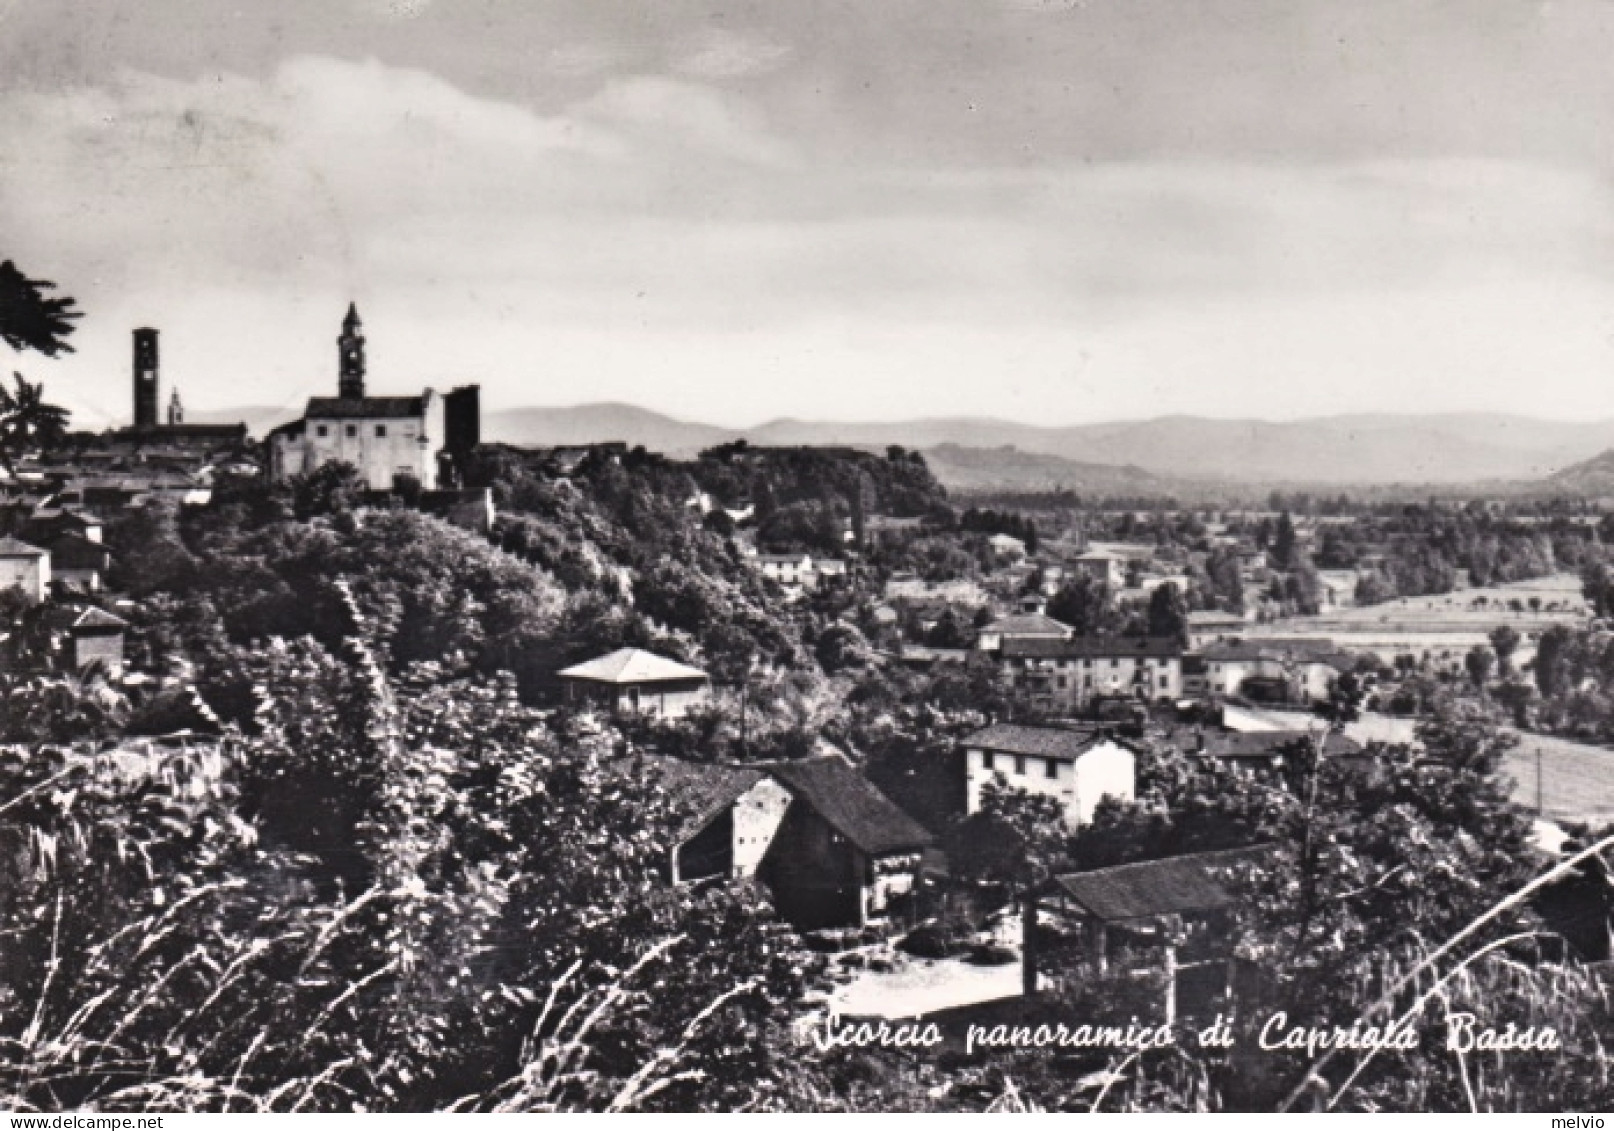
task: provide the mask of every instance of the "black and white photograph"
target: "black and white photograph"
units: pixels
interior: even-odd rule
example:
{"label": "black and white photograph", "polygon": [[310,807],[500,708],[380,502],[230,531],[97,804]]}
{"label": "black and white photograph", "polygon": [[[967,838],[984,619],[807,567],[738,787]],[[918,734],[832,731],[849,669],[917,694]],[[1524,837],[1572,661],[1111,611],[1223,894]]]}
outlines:
{"label": "black and white photograph", "polygon": [[12,1127],[161,1130],[164,1117],[533,1113],[1513,1113],[1529,1127],[1603,1128],[1614,1083],[1614,1],[1575,0],[0,0],[0,1109]]}

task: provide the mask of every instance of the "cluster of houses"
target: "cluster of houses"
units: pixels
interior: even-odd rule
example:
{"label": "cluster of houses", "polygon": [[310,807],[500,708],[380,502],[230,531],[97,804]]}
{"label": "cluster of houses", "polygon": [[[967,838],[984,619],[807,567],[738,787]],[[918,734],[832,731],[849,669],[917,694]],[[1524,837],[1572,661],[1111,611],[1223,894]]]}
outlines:
{"label": "cluster of houses", "polygon": [[776,554],[759,552],[748,543],[741,542],[741,549],[746,561],[762,576],[778,584],[789,594],[796,594],[817,589],[826,583],[846,577],[848,573],[847,559],[815,556],[805,552]]}
{"label": "cluster of houses", "polygon": [[1287,638],[1243,635],[1248,629],[1243,619],[1216,612],[1190,614],[1186,642],[1173,637],[1077,636],[1071,628],[1034,607],[991,620],[978,631],[972,659],[996,665],[1006,686],[1033,707],[1052,713],[1078,713],[1105,699],[1165,701],[1235,697],[1302,705],[1325,699],[1338,676],[1353,669],[1357,659],[1324,638]]}
{"label": "cluster of houses", "polygon": [[93,515],[44,507],[34,512],[18,525],[32,539],[28,542],[11,534],[0,534],[0,591],[17,590],[42,611],[37,618],[21,618],[3,629],[0,640],[24,629],[23,620],[45,631],[44,650],[57,666],[76,672],[97,666],[114,676],[122,671],[124,663],[124,637],[129,624],[120,617],[92,603],[91,596],[100,592],[111,557],[101,544],[101,524]]}
{"label": "cluster of houses", "polygon": [[[653,754],[633,755],[678,811],[671,827],[662,831],[668,876],[675,884],[720,878],[754,878],[767,885],[782,913],[802,928],[867,925],[896,915],[930,869],[943,868],[932,834],[897,807],[842,754],[834,750],[798,761],[739,764],[699,763]],[[1136,789],[1138,742],[1101,723],[999,724],[984,727],[959,741],[954,760],[938,763],[935,773],[954,776],[963,814],[980,812],[990,784],[1006,785],[1056,800],[1073,830],[1089,822],[1104,799],[1131,801]],[[567,700],[578,708],[672,719],[682,718],[710,700],[710,680],[701,669],[640,649],[625,648],[558,672]],[[1245,708],[1228,712],[1219,726],[1163,734],[1190,756],[1246,772],[1281,771],[1289,751],[1310,735],[1292,716]],[[1326,753],[1346,757],[1358,751],[1351,741],[1334,735]],[[1162,658],[1145,648],[1130,655],[1138,665]],[[1154,678],[1160,667],[1138,667]]]}

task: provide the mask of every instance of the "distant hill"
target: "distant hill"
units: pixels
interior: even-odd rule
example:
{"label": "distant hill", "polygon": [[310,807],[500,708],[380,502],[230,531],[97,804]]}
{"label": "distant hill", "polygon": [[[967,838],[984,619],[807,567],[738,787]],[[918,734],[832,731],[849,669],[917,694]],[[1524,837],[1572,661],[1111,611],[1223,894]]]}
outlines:
{"label": "distant hill", "polygon": [[[682,457],[738,437],[760,445],[845,445],[880,450],[890,445],[930,451],[948,446],[960,450],[943,457],[942,479],[987,489],[1030,488],[1040,484],[1091,482],[1090,490],[1125,490],[1127,481],[1098,477],[1095,467],[1177,481],[1196,480],[1243,484],[1368,485],[1458,485],[1487,482],[1537,482],[1614,447],[1614,421],[1568,423],[1492,414],[1399,415],[1364,414],[1279,422],[1170,416],[1146,420],[1045,427],[987,418],[938,418],[883,422],[840,422],[779,419],[748,428],[728,428],[679,419],[628,404],[600,403],[561,407],[528,407],[485,412],[483,434],[487,440],[526,446],[550,446],[619,441]],[[196,419],[246,419],[256,435],[296,412],[260,408],[198,415]],[[1066,469],[1030,457],[1053,457],[1076,465]],[[965,456],[964,449],[999,454]]]}
{"label": "distant hill", "polygon": [[483,431],[490,440],[537,445],[619,440],[682,456],[739,436],[767,445],[849,445],[879,449],[892,444],[928,450],[945,445],[991,450],[1011,447],[1026,455],[1051,455],[1081,464],[1139,469],[1159,476],[1257,483],[1464,483],[1473,481],[1538,479],[1614,445],[1614,420],[1580,424],[1481,413],[1428,416],[1360,415],[1277,422],[1173,416],[1140,421],[1045,427],[984,418],[941,418],[886,422],[832,422],[779,419],[746,429],[729,429],[674,419],[627,404],[601,404],[559,408],[529,408],[488,413]]}
{"label": "distant hill", "polygon": [[737,436],[736,432],[709,425],[682,421],[631,405],[616,403],[602,403],[558,408],[538,407],[484,412],[482,435],[485,441],[526,446],[570,446],[590,443],[621,442],[676,456],[688,456]]}
{"label": "distant hill", "polygon": [[987,449],[943,444],[921,450],[935,477],[951,491],[973,492],[994,491],[1037,491],[1070,490],[1079,494],[1121,496],[1155,496],[1175,493],[1176,483],[1135,467],[1117,467],[1073,461],[1056,456],[1024,452],[1011,446]]}
{"label": "distant hill", "polygon": [[1592,458],[1563,469],[1548,477],[1544,484],[1551,492],[1584,497],[1614,497],[1614,450],[1607,450]]}
{"label": "distant hill", "polygon": [[882,425],[775,421],[747,432],[752,441],[770,443],[895,443],[924,448],[947,444],[981,448],[1012,446],[1026,453],[1053,455],[1087,464],[1133,466],[1163,476],[1248,482],[1327,483],[1463,483],[1482,480],[1538,478],[1614,444],[1614,421],[1574,424],[1495,415],[1454,414],[1438,416],[1357,415],[1286,422],[1223,420],[1178,416],[1147,420],[1046,428],[994,420],[921,420]]}

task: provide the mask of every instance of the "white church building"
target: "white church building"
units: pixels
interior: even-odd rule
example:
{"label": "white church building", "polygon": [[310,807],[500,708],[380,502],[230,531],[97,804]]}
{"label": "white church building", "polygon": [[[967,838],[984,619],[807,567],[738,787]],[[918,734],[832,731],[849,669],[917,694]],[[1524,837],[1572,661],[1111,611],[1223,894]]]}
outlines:
{"label": "white church building", "polygon": [[309,398],[303,417],[274,429],[269,436],[271,477],[280,482],[332,462],[343,461],[355,467],[372,490],[390,490],[411,481],[427,492],[450,486],[454,459],[479,443],[479,387],[471,384],[440,394],[429,388],[415,396],[369,396],[365,388],[365,340],[356,306],[350,305],[338,342],[340,361],[338,396]]}

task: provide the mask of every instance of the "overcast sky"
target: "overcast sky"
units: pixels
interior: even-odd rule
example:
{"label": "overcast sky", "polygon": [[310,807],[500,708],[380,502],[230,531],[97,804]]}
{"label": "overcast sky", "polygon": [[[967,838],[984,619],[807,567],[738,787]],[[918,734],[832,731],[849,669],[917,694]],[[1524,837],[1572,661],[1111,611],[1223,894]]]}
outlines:
{"label": "overcast sky", "polygon": [[621,400],[691,419],[739,426],[778,416],[866,420],[965,414],[1057,423],[1181,413],[1278,419],[1356,411],[1502,411],[1576,420],[1614,416],[1614,1],[1604,0],[769,0],[261,0],[0,0],[0,257],[61,284],[86,310],[71,359],[21,363],[89,426],[127,420],[130,328],[161,328],[164,372],[192,406],[287,405],[336,390],[335,334],[350,298],[365,317],[373,392],[481,381],[488,407]]}

